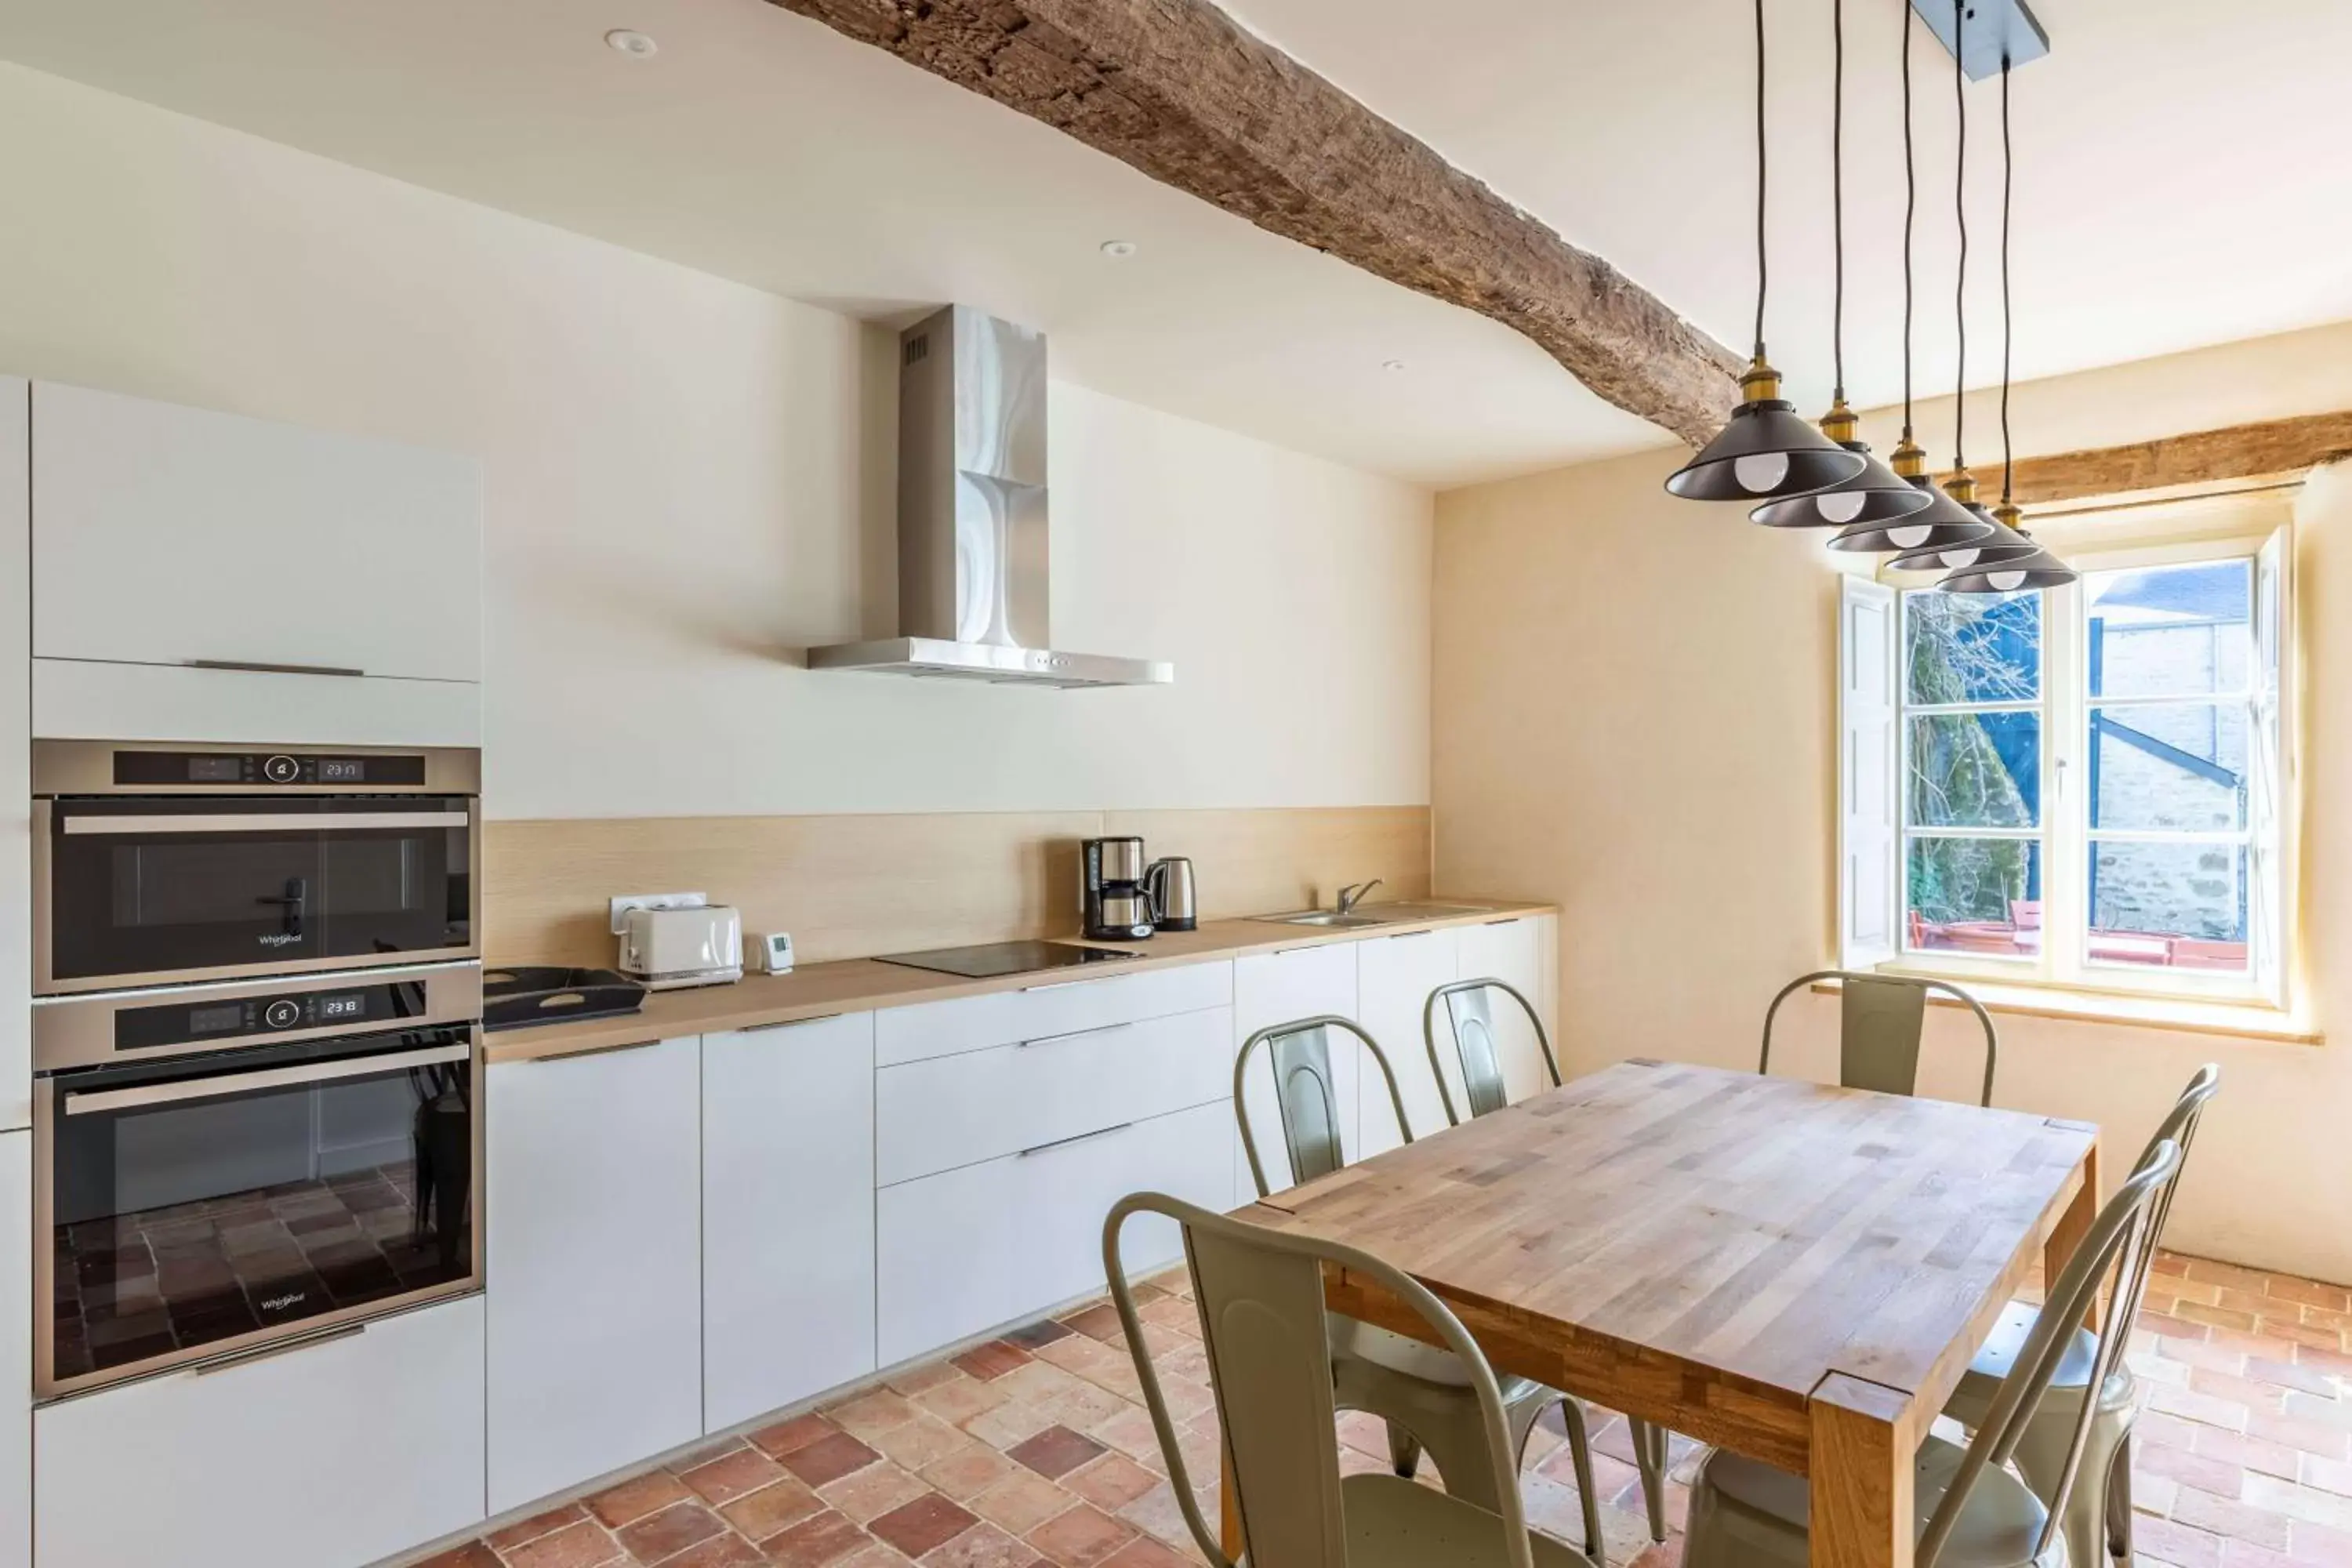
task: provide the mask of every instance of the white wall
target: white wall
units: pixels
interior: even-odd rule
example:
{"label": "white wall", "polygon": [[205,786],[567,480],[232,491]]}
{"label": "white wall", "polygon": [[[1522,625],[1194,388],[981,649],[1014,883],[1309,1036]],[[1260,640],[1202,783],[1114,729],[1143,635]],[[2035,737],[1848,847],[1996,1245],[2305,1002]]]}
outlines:
{"label": "white wall", "polygon": [[893,630],[887,539],[894,426],[890,336],[846,318],[56,79],[0,66],[0,190],[14,240],[0,249],[0,369],[474,452],[485,460],[488,575],[487,807],[494,816],[1411,804],[1427,801],[1430,499],[1423,491],[1057,383],[1052,397],[1055,645],[1175,660],[1174,689],[1069,693],[811,673],[788,663],[789,649]]}

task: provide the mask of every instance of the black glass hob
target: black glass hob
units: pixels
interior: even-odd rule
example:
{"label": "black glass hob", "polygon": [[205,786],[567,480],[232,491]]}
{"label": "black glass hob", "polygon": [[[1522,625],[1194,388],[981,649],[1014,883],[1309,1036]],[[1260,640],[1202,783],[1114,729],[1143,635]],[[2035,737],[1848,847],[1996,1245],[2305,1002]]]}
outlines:
{"label": "black glass hob", "polygon": [[1045,941],[1017,941],[877,956],[878,961],[902,966],[974,978],[994,977],[1132,960],[1138,954]]}

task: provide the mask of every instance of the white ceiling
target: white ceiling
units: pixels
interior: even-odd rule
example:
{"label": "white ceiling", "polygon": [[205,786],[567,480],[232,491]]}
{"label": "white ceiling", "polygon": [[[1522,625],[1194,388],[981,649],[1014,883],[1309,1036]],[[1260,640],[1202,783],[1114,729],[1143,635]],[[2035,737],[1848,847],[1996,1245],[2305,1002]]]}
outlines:
{"label": "white ceiling", "polygon": [[[1023,118],[757,0],[0,0],[1,57],[824,305],[878,317],[956,299],[1047,329],[1057,376],[1301,449],[1428,483],[1451,484],[1659,444],[1662,434],[1596,400],[1516,334],[1254,229]],[[2018,373],[2031,377],[2351,317],[2352,96],[2340,87],[2352,14],[2339,0],[2271,0],[2259,9],[2179,0],[2046,0],[2055,54],[2016,78]],[[1607,7],[1545,0],[1236,0],[1242,19],[1738,348],[1746,346],[1750,278],[1748,7],[1738,0],[1668,0]],[[1774,0],[1774,354],[1805,408],[1827,396],[1828,0]],[[1900,165],[1894,0],[1849,0],[1849,394],[1862,406],[1898,397]],[[1948,56],[1919,40],[1921,389],[1950,384],[1950,84]],[[1972,200],[1989,241],[1997,198],[1990,86],[1971,89]],[[1997,299],[1984,268],[1969,381],[1991,379]],[[639,64],[603,46],[613,26],[653,33],[662,52]],[[1113,237],[1142,247],[1125,261],[1098,252]]]}

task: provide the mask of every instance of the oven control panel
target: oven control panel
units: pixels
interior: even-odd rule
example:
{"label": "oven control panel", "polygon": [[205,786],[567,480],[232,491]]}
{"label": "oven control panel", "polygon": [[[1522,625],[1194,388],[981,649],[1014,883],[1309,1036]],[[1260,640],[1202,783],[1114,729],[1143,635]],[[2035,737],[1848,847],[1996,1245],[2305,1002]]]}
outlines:
{"label": "oven control panel", "polygon": [[358,1028],[417,1019],[426,1011],[422,988],[412,982],[281,992],[229,998],[200,999],[120,1008],[113,1015],[115,1051],[134,1051],[164,1047],[230,1042],[297,1032],[341,1027]]}
{"label": "oven control panel", "polygon": [[113,755],[113,782],[117,786],[167,787],[174,785],[219,786],[297,786],[362,789],[372,787],[420,786],[426,782],[426,758],[421,754],[343,754],[319,752],[181,751],[119,750]]}

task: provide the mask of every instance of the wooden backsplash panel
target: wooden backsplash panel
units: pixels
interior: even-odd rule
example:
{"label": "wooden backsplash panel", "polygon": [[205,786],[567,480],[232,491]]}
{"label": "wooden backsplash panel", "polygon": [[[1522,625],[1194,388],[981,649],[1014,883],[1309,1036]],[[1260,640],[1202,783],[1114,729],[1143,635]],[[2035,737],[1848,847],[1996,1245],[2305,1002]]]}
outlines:
{"label": "wooden backsplash panel", "polygon": [[1291,909],[1327,900],[1339,884],[1382,877],[1381,897],[1422,897],[1430,890],[1430,811],[1415,807],[488,821],[485,826],[485,949],[491,962],[608,965],[614,955],[605,902],[614,894],[697,889],[742,910],[746,932],[788,929],[804,963],[961,943],[1069,934],[1075,931],[1078,840],[1108,832],[1142,834],[1150,853],[1192,857],[1207,918]]}

